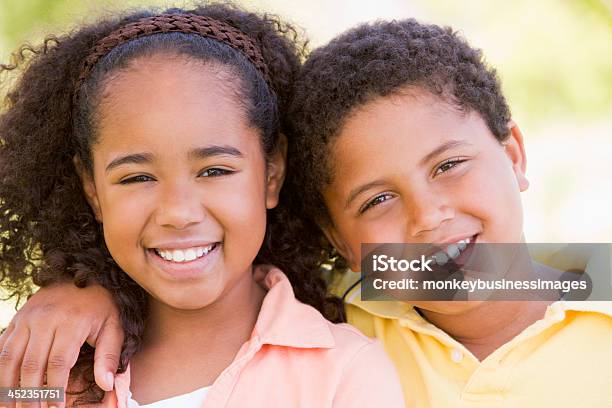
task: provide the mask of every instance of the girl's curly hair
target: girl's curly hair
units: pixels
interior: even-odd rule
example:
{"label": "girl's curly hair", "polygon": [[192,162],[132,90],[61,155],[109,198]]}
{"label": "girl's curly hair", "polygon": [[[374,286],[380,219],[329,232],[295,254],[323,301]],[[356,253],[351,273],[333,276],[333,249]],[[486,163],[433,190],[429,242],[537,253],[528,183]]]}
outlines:
{"label": "girl's curly hair", "polygon": [[[332,248],[315,224],[327,224],[331,222],[321,193],[333,178],[333,140],[340,132],[347,118],[359,108],[377,98],[399,93],[408,88],[417,88],[430,92],[465,112],[474,111],[480,114],[495,137],[500,141],[507,137],[510,112],[502,92],[496,72],[485,64],[481,51],[473,48],[451,28],[425,24],[410,19],[398,21],[384,21],[362,24],[340,35],[327,44],[313,51],[304,64],[296,81],[294,96],[289,111],[291,142],[289,146],[288,175],[284,193],[292,198],[292,212],[312,221],[299,226],[304,231],[296,231],[295,235],[305,237],[301,242],[302,252],[321,253],[322,246],[327,254]],[[337,265],[346,267],[346,261],[340,257]]]}
{"label": "girl's curly hair", "polygon": [[[237,51],[226,45],[197,35],[177,33],[154,35],[123,43],[101,59],[78,92],[78,106],[74,106],[73,97],[83,62],[97,42],[119,28],[154,13],[139,12],[98,22],[65,35],[48,37],[40,47],[24,46],[14,55],[12,64],[0,65],[0,74],[21,73],[5,98],[0,121],[0,283],[13,296],[29,295],[30,283],[42,286],[71,279],[78,287],[98,282],[112,292],[120,309],[125,338],[119,371],[125,370],[129,358],[139,349],[146,319],[147,297],[143,289],[116,265],[105,246],[102,231],[85,198],[72,161],[76,154],[89,167],[90,147],[95,140],[95,109],[101,86],[109,73],[137,57],[159,51],[172,51],[200,59],[216,61],[227,67],[238,79],[237,91],[251,121],[261,131],[263,148],[267,154],[275,150],[280,133],[287,133],[286,112],[293,90],[293,84],[307,47],[295,28],[282,22],[276,16],[254,14],[226,4],[205,4],[190,10],[171,9],[164,13],[189,13],[209,17],[237,28],[255,41],[268,68],[272,91],[256,68]],[[342,303],[337,299],[328,297],[325,283],[313,266],[313,254],[303,254],[292,245],[296,240],[284,226],[299,222],[281,201],[279,208],[269,211],[266,239],[254,263],[271,263],[281,268],[290,279],[298,299],[315,307],[332,321],[341,321],[343,317]],[[104,395],[93,379],[93,351],[84,345],[75,371],[85,386],[80,392],[79,402],[99,402]]]}

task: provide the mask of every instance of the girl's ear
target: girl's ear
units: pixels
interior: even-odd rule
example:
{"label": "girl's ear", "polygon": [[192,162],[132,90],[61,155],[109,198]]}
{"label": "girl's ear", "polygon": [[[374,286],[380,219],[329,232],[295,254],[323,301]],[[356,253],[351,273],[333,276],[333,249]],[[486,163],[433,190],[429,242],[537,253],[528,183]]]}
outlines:
{"label": "girl's ear", "polygon": [[510,130],[510,136],[503,143],[507,155],[511,161],[513,170],[518,183],[519,188],[521,192],[527,190],[529,183],[526,177],[526,155],[523,142],[523,136],[518,126],[513,120],[508,123],[508,127]]}
{"label": "girl's ear", "polygon": [[73,158],[73,162],[75,169],[81,180],[82,186],[87,200],[94,213],[96,219],[99,223],[103,223],[102,215],[95,185],[92,175],[85,168],[80,158],[76,154]]}
{"label": "girl's ear", "polygon": [[284,134],[280,134],[276,150],[268,160],[267,169],[266,192],[266,208],[271,209],[277,206],[279,199],[279,194],[285,178],[286,170],[287,144],[287,139]]}
{"label": "girl's ear", "polygon": [[352,271],[357,272],[361,270],[361,267],[358,261],[359,258],[357,254],[354,254],[347,242],[345,241],[334,226],[330,224],[325,226],[319,226],[328,240],[342,257],[346,260],[349,266]]}

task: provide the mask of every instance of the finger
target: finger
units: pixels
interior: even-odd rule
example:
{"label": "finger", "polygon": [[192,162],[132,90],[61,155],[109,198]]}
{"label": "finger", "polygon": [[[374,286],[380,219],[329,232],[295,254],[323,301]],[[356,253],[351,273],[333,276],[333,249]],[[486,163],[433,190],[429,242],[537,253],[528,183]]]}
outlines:
{"label": "finger", "polygon": [[15,328],[15,324],[12,320],[9,324],[9,326],[3,329],[0,334],[0,351],[2,350],[9,336],[11,335]]}
{"label": "finger", "polygon": [[[44,375],[50,350],[53,342],[54,333],[46,330],[41,330],[34,326],[30,331],[30,338],[22,361],[21,368],[20,386],[23,388],[38,387],[43,387]],[[36,402],[23,403],[23,408],[40,408],[40,403]]]}
{"label": "finger", "polygon": [[116,319],[107,319],[104,323],[99,333],[95,344],[94,369],[94,374],[96,382],[103,390],[108,391],[113,390],[114,376],[117,371],[122,347],[124,339],[124,333],[121,325]]}
{"label": "finger", "polygon": [[[30,335],[29,329],[25,328],[15,328],[6,340],[0,353],[0,387],[4,387],[17,388],[19,384],[19,376],[22,359],[28,343]],[[11,408],[15,407],[15,403],[1,403],[6,407]]]}
{"label": "finger", "polygon": [[[77,361],[81,347],[84,343],[87,335],[87,330],[78,327],[73,329],[59,330],[55,332],[55,335],[47,363],[47,386],[51,388],[62,387],[65,391],[67,388],[70,371]],[[65,403],[54,403],[53,405],[59,407],[63,407]]]}

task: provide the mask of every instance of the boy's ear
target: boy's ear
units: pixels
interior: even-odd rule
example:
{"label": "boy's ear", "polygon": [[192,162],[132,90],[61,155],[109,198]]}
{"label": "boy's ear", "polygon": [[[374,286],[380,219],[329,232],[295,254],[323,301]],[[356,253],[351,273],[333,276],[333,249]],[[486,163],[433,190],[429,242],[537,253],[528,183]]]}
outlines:
{"label": "boy's ear", "polygon": [[510,131],[510,135],[503,143],[507,155],[511,161],[513,170],[518,183],[519,188],[521,192],[525,191],[529,186],[529,182],[526,177],[526,155],[523,140],[523,136],[518,126],[514,121],[509,121],[508,126]]}
{"label": "boy's ear", "polygon": [[346,260],[350,268],[354,272],[360,271],[361,267],[359,263],[357,254],[354,254],[351,249],[347,242],[343,239],[334,226],[330,224],[325,226],[321,225],[319,226],[328,240],[342,257]]}
{"label": "boy's ear", "polygon": [[266,193],[266,208],[271,209],[277,206],[279,200],[279,196],[281,188],[285,179],[286,169],[287,145],[287,139],[284,134],[280,134],[276,149],[272,156],[268,159],[267,168]]}
{"label": "boy's ear", "polygon": [[75,169],[81,180],[82,186],[87,200],[94,213],[96,219],[99,223],[103,223],[102,215],[95,185],[92,175],[85,168],[80,158],[76,154],[73,158],[73,162]]}

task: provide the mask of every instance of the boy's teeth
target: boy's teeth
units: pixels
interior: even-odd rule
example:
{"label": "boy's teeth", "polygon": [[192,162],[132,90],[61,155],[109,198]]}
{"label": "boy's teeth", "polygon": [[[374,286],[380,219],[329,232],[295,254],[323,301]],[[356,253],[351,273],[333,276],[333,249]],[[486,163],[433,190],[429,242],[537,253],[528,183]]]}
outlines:
{"label": "boy's teeth", "polygon": [[447,263],[449,259],[449,258],[446,252],[442,251],[440,251],[433,255],[433,259],[436,264],[439,265],[443,265]]}
{"label": "boy's teeth", "polygon": [[458,257],[460,255],[460,251],[459,246],[455,244],[451,244],[446,248],[446,252],[450,258],[454,259]]}
{"label": "boy's teeth", "polygon": [[472,238],[466,238],[468,239],[461,240],[456,243],[448,245],[445,250],[439,251],[432,256],[434,262],[439,265],[443,265],[447,263],[451,259],[457,258],[470,242]]}
{"label": "boy's teeth", "polygon": [[184,250],[178,249],[171,250],[155,249],[156,253],[161,257],[166,260],[176,262],[187,262],[192,261],[205,255],[211,251],[215,244],[204,247],[197,247],[185,249]]}

